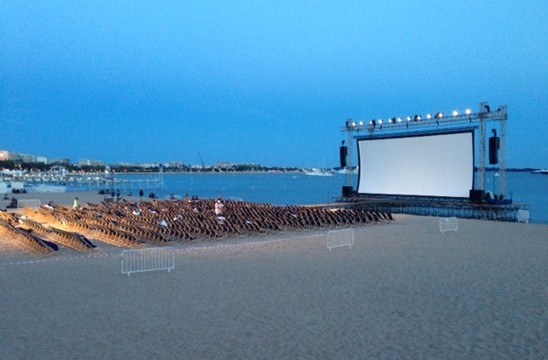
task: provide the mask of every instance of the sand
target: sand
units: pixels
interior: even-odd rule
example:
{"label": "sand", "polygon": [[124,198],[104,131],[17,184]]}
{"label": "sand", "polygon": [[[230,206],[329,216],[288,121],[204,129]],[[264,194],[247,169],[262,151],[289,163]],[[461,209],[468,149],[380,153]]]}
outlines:
{"label": "sand", "polygon": [[0,359],[543,359],[548,358],[548,308],[546,304],[548,272],[548,226],[460,219],[458,232],[439,233],[438,218],[397,215],[397,221],[388,224],[355,227],[355,245],[327,250],[325,229],[230,240],[198,242],[175,246],[175,270],[133,274],[130,279],[120,271],[120,250],[101,243],[95,254],[81,254],[65,249],[60,256],[37,257],[0,246]]}

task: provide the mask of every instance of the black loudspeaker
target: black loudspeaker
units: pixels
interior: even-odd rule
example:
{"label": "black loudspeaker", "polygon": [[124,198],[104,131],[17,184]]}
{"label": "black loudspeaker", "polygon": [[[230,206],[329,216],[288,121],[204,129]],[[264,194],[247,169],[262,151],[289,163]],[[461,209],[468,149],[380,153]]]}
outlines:
{"label": "black loudspeaker", "polygon": [[483,201],[484,195],[484,190],[470,190],[469,193],[469,197],[471,202],[476,203],[480,203]]}
{"label": "black loudspeaker", "polygon": [[348,150],[347,146],[341,146],[340,149],[340,166],[342,167],[346,167],[347,165],[347,158]]}
{"label": "black loudspeaker", "polygon": [[353,187],[351,186],[343,186],[342,189],[342,193],[343,197],[351,197],[353,192]]}
{"label": "black loudspeaker", "polygon": [[500,138],[497,136],[493,136],[489,138],[489,164],[498,164],[498,151],[500,147]]}

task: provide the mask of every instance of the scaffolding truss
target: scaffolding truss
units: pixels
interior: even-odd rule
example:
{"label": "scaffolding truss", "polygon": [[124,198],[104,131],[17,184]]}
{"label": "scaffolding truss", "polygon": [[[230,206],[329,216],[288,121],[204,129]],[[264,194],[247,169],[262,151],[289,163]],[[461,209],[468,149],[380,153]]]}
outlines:
{"label": "scaffolding truss", "polygon": [[506,157],[506,136],[508,115],[506,105],[503,105],[493,112],[487,102],[480,102],[478,112],[467,111],[463,114],[454,113],[447,116],[440,113],[423,117],[419,115],[409,116],[405,119],[393,117],[385,121],[381,120],[372,120],[367,122],[348,119],[342,130],[347,133],[348,150],[346,172],[346,186],[352,186],[353,152],[353,144],[355,140],[367,138],[376,138],[414,135],[443,133],[461,128],[471,128],[479,131],[478,138],[477,179],[475,183],[475,190],[486,190],[486,159],[487,155],[486,146],[488,133],[487,128],[491,121],[493,126],[498,126],[500,141],[500,147],[498,151],[498,178],[499,188],[498,192],[503,199],[506,195],[506,168],[507,164]]}

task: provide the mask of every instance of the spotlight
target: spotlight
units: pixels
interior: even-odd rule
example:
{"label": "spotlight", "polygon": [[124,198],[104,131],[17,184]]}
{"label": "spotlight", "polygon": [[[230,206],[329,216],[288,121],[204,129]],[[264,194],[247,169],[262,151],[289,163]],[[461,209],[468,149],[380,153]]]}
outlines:
{"label": "spotlight", "polygon": [[472,113],[471,109],[466,109],[465,112],[466,115],[470,115]]}
{"label": "spotlight", "polygon": [[376,125],[376,120],[374,119],[370,121],[370,125],[372,125],[373,129]]}
{"label": "spotlight", "polygon": [[381,119],[379,119],[378,122],[379,125],[382,125],[383,124],[383,120]]}
{"label": "spotlight", "polygon": [[422,119],[420,115],[415,115],[414,117],[414,121],[420,121]]}
{"label": "spotlight", "polygon": [[407,116],[406,120],[409,121],[411,121],[412,120],[411,116]]}
{"label": "spotlight", "polygon": [[360,121],[359,122],[359,126],[363,126],[364,125],[364,121],[362,120]]}
{"label": "spotlight", "polygon": [[454,110],[456,111],[453,111],[452,115],[456,117],[457,116],[459,115],[458,111]]}
{"label": "spotlight", "polygon": [[431,114],[427,114],[426,117],[429,121],[432,117],[432,115]]}
{"label": "spotlight", "polygon": [[393,124],[394,123],[396,122],[396,118],[394,117],[393,117],[389,119],[389,123]]}
{"label": "spotlight", "polygon": [[356,124],[352,119],[348,119],[346,122],[346,128],[349,129],[353,129],[356,125]]}
{"label": "spotlight", "polygon": [[444,117],[442,116],[444,116],[442,112],[439,112],[435,114],[435,118],[440,119]]}
{"label": "spotlight", "polygon": [[398,123],[401,123],[402,122],[402,118],[400,117],[398,117],[397,120]]}

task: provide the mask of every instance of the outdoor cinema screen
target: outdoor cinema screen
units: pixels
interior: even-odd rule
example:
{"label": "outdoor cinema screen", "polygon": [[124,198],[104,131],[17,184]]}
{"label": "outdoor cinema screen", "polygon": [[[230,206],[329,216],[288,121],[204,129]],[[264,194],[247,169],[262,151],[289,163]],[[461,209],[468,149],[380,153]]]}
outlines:
{"label": "outdoor cinema screen", "polygon": [[469,197],[469,190],[473,189],[474,173],[474,146],[473,131],[413,136],[404,136],[385,138],[358,139],[359,161],[359,170],[358,193],[365,194],[404,195],[417,196],[452,197]]}

